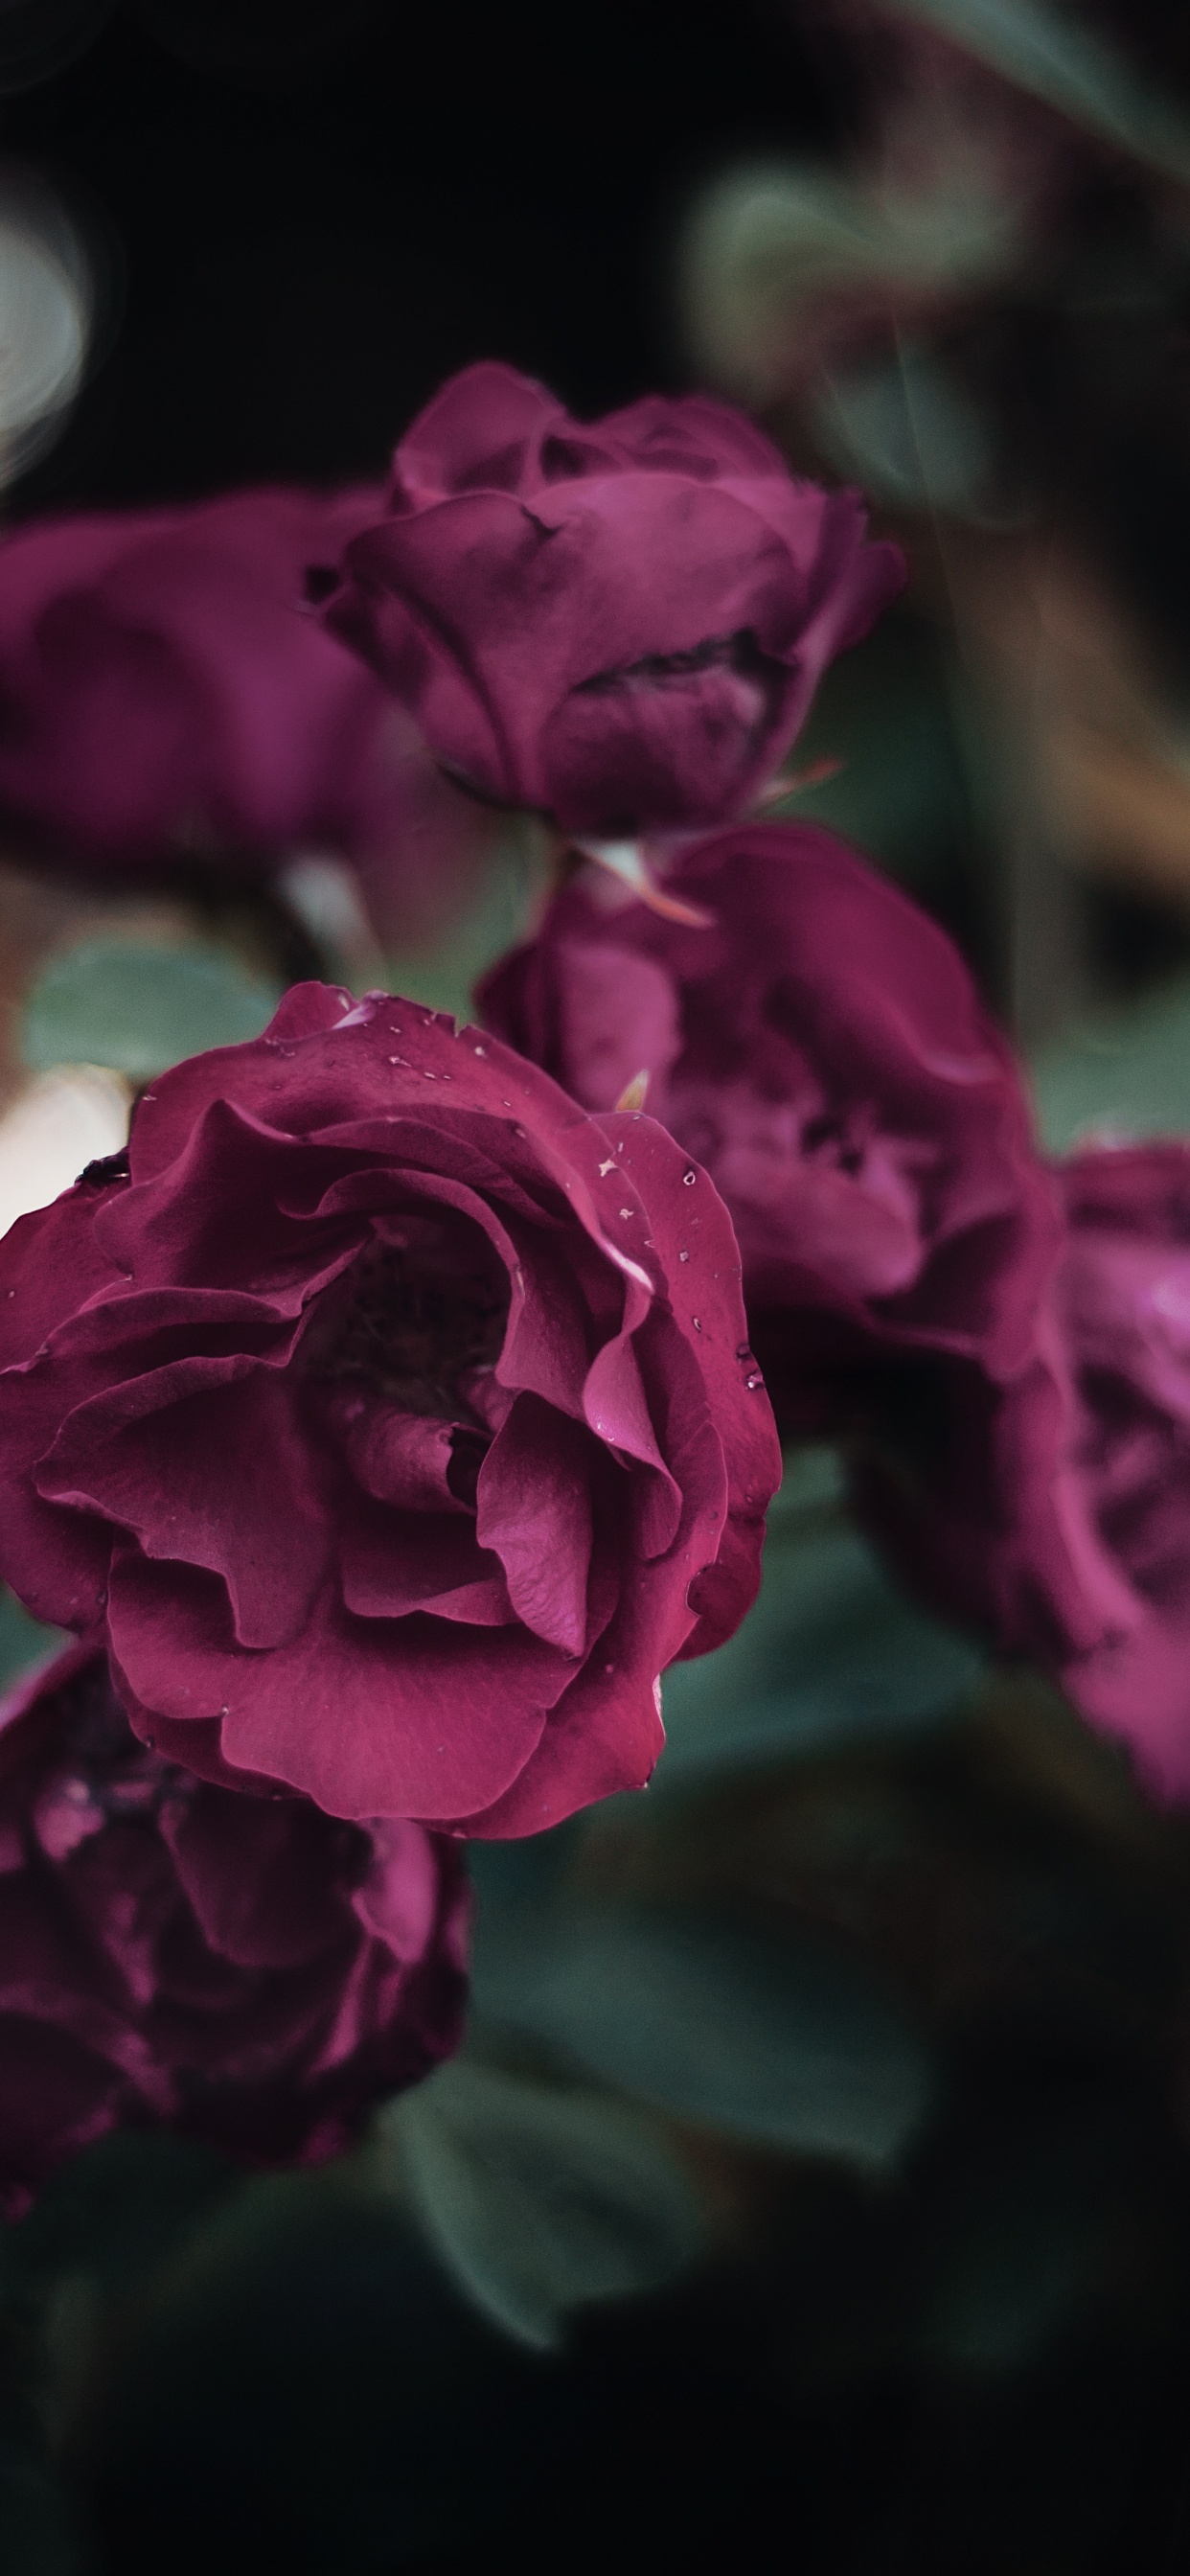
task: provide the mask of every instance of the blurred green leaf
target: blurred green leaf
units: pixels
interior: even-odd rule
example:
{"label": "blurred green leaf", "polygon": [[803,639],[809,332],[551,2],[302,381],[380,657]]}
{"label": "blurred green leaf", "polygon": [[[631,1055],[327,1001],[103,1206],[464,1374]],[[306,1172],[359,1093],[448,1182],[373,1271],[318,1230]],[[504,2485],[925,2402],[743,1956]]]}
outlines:
{"label": "blurred green leaf", "polygon": [[857,476],[874,496],[895,506],[982,518],[992,487],[995,462],[989,428],[979,408],[936,354],[904,341],[887,354],[822,376],[813,404],[815,427],[826,452],[842,472]]}
{"label": "blurred green leaf", "polygon": [[1106,140],[1185,185],[1190,179],[1190,124],[1175,103],[1145,81],[1124,55],[1098,32],[1069,13],[1040,5],[1040,0],[880,0],[887,13],[931,26],[1008,78]]}
{"label": "blurred green leaf", "polygon": [[513,829],[491,854],[474,903],[460,916],[453,919],[441,942],[392,954],[385,963],[389,989],[427,1007],[451,1012],[464,1023],[473,1017],[472,993],[485,970],[526,934],[530,916],[548,880],[549,856],[544,834],[527,818],[522,819],[527,828]]}
{"label": "blurred green leaf", "polygon": [[794,771],[809,769],[821,758],[841,761],[839,772],[821,784],[796,790],[772,811],[781,820],[822,824],[857,843],[914,888],[923,888],[936,870],[938,857],[971,834],[972,819],[969,789],[952,722],[952,678],[937,634],[912,615],[900,610],[882,620],[872,636],[830,665],[794,754]]}
{"label": "blurred green leaf", "polygon": [[472,1991],[477,2012],[559,2048],[601,2077],[665,2111],[752,2141],[808,2154],[838,2156],[875,2170],[889,2166],[909,2142],[929,2107],[932,2077],[924,2048],[899,2012],[864,1972],[814,1940],[771,1937],[699,1916],[526,1909],[520,1918],[477,1915]]}
{"label": "blurred green leaf", "polygon": [[1082,1138],[1097,1135],[1118,1139],[1190,1134],[1190,980],[1181,979],[1140,1003],[1074,1026],[1041,1053],[1033,1066],[1034,1087],[1043,1140],[1051,1150],[1065,1151]]}
{"label": "blurred green leaf", "polygon": [[525,2344],[546,2350],[558,2343],[569,2312],[588,2303],[640,2294],[668,2280],[696,2256],[702,2239],[698,2210],[683,2171],[648,2122],[637,2113],[591,2092],[566,2091],[469,2062],[456,2061],[390,2105],[377,2120],[377,2139],[396,2147],[419,2217],[440,2259],[475,2304],[498,2325]]}
{"label": "blurred green leaf", "polygon": [[40,1623],[32,1618],[6,1587],[0,1585],[0,1692],[6,1691],[68,1641],[66,1632]]}
{"label": "blurred green leaf", "polygon": [[760,1596],[735,1637],[711,1655],[670,1667],[661,1684],[667,1744],[654,1781],[659,1792],[751,1766],[837,1749],[850,1743],[912,1732],[958,1714],[979,1678],[985,1659],[967,1639],[931,1620],[905,1599],[843,1511],[833,1453],[817,1449],[792,1458],[770,1513]]}
{"label": "blurred green leaf", "polygon": [[[914,299],[984,287],[1018,263],[1026,239],[1020,210],[977,156],[954,150],[913,185],[869,185],[844,179],[819,160],[749,161],[712,179],[698,194],[683,231],[677,285],[692,349],[705,373],[762,410],[788,389],[790,351],[799,347],[812,359],[823,305],[852,300],[859,284],[869,304],[894,308],[907,289]],[[809,307],[808,333],[798,331],[799,311]]]}
{"label": "blurred green leaf", "polygon": [[74,1061],[103,1065],[137,1078],[149,1077],[195,1053],[257,1037],[267,1024],[280,1000],[280,988],[249,974],[228,952],[215,948],[177,948],[94,937],[51,961],[27,996],[21,1043],[26,1061],[36,1070]]}

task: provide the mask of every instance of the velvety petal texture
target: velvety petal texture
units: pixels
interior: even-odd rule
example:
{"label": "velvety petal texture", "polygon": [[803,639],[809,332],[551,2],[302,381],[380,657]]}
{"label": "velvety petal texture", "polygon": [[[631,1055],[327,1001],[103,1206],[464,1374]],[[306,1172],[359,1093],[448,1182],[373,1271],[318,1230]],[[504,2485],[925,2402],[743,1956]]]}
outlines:
{"label": "velvety petal texture", "polygon": [[139,1102],[127,1160],[95,1171],[0,1242],[0,1569],[37,1616],[82,1630],[105,1622],[121,1694],[146,1742],[215,1781],[286,1784],[340,1818],[416,1818],[466,1833],[525,1833],[648,1776],[662,1743],[656,1682],[667,1663],[729,1635],[756,1593],[764,1510],[781,1472],[772,1412],[748,1348],[734,1233],[711,1180],[654,1120],[627,1112],[596,1119],[500,1042],[408,1002],[311,985],[292,989],[261,1040],[183,1062]]}
{"label": "velvety petal texture", "polygon": [[741,811],[780,762],[804,720],[822,671],[835,654],[864,635],[905,578],[897,548],[868,542],[860,498],[794,479],[770,442],[730,408],[702,398],[645,401],[584,427],[548,391],[501,365],[481,363],[452,380],[419,417],[396,452],[387,513],[346,545],[343,584],[325,613],[414,714],[438,759],[484,797],[549,813],[565,832],[604,837],[722,821]]}
{"label": "velvety petal texture", "polygon": [[862,1493],[876,1526],[913,1576],[939,1599],[984,1622],[1001,1645],[1039,1660],[1054,1673],[1083,1715],[1130,1746],[1143,1776],[1160,1796],[1190,1799],[1190,1148],[1174,1143],[1088,1149],[1057,1169],[1068,1233],[1038,1320],[1034,1360],[1013,1385],[994,1391],[959,1373],[939,1392],[924,1439],[900,1439],[863,1470]]}
{"label": "velvety petal texture", "polygon": [[773,823],[703,837],[667,873],[664,887],[705,919],[703,928],[678,923],[626,895],[605,870],[590,868],[555,899],[537,938],[491,972],[479,995],[489,1025],[548,1070],[591,1110],[605,1109],[641,1071],[649,1074],[648,1109],[709,1171],[731,1214],[741,1252],[750,1330],[789,1430],[814,1427],[829,1362],[860,1364],[892,1349],[963,1356],[997,1382],[1012,1379],[1033,1355],[1037,1307],[1055,1259],[1061,1226],[1053,1186],[1033,1146],[1029,1111],[1010,1052],[983,1012],[965,966],[943,931],[828,832]]}
{"label": "velvety petal texture", "polygon": [[254,2161],[313,2161],[343,2147],[372,2101],[422,2077],[458,2044],[465,2002],[468,1895],[456,1845],[410,1822],[340,1823],[298,1797],[252,1797],[201,1780],[147,1749],[131,1730],[98,1639],[72,1646],[0,1706],[0,2205],[15,2216],[64,2158],[116,2126],[169,2127]]}
{"label": "velvety petal texture", "polygon": [[291,489],[261,489],[173,510],[53,518],[23,525],[0,542],[0,815],[10,842],[69,865],[141,870],[203,862],[260,873],[297,850],[333,851],[358,863],[381,925],[402,920],[401,881],[434,853],[475,838],[467,807],[440,779],[387,690],[329,635],[304,596],[307,583],[329,582],[346,542],[378,515],[380,493],[358,489],[327,498]]}

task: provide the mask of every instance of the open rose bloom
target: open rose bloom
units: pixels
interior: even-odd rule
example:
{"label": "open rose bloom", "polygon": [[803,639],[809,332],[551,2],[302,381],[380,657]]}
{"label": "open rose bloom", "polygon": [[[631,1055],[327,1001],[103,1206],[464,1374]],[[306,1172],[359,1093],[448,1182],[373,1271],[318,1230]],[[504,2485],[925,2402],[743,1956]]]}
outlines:
{"label": "open rose bloom", "polygon": [[464,2003],[467,1893],[456,1846],[404,1821],[365,1828],[333,1821],[305,1800],[249,1798],[204,1782],[147,1750],[135,1737],[111,1685],[103,1647],[87,1641],[69,1649],[0,1707],[0,2202],[12,2215],[64,2157],[118,2125],[169,2127],[255,2161],[315,2160],[344,2145],[371,2101],[420,2077],[458,2044]]}
{"label": "open rose bloom", "polygon": [[0,1244],[2,1570],[36,1616],[81,1630],[105,1621],[117,1680],[138,1732],[165,1756],[241,1788],[285,1783],[341,1818],[412,1817],[487,1836],[537,1831],[594,1798],[645,1782],[660,1750],[659,1677],[667,1663],[729,1636],[757,1590],[764,1511],[780,1471],[773,1417],[748,1343],[732,1226],[711,1181],[659,1125],[629,1112],[595,1119],[499,1042],[402,1001],[309,985],[292,990],[262,1039],[193,1059],[161,1078],[136,1111],[127,1163],[99,1164],[51,1207],[22,1220]]}

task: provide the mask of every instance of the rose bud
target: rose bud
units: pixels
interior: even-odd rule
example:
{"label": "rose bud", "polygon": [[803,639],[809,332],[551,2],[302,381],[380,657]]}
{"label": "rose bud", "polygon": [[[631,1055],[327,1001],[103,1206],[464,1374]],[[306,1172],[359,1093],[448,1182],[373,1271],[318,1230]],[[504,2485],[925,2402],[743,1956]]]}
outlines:
{"label": "rose bud", "polygon": [[1012,1387],[993,1394],[956,1378],[928,1441],[867,1465],[862,1494],[875,1526],[922,1589],[984,1624],[1000,1645],[1046,1664],[1085,1718],[1130,1745],[1144,1779],[1160,1796],[1190,1798],[1190,1149],[1180,1143],[1088,1149],[1057,1169],[1070,1231],[1038,1329],[1035,1364]]}
{"label": "rose bud", "polygon": [[303,599],[311,562],[336,562],[347,539],[376,514],[378,496],[355,490],[327,500],[292,490],[259,490],[179,509],[53,519],[25,524],[0,542],[0,824],[18,849],[72,866],[134,873],[204,862],[239,873],[267,874],[295,850],[328,851],[357,863],[379,921],[423,908],[416,887],[405,887],[427,856],[475,835],[476,817],[436,773],[388,693],[325,629]]}
{"label": "rose bud", "polygon": [[0,1705],[0,2204],[13,2216],[66,2157],[118,2125],[168,2127],[255,2162],[314,2161],[343,2147],[372,2101],[422,2077],[459,2043],[465,1997],[467,1893],[457,1846],[413,1823],[343,1824],[301,1798],[255,1798],[204,1782],[148,1750],[131,1731],[98,1644],[75,1644]]}
{"label": "rose bud", "polygon": [[804,720],[823,669],[836,654],[862,637],[904,581],[898,549],[867,543],[860,497],[795,479],[771,443],[737,411],[703,397],[646,400],[583,427],[543,388],[502,365],[479,364],[450,381],[420,416],[396,451],[387,514],[347,544],[342,585],[326,614],[413,712],[438,760],[482,797],[548,813],[566,833],[611,839],[674,826],[705,826],[740,812],[776,770]]}
{"label": "rose bud", "polygon": [[1032,1144],[1030,1115],[1011,1052],[982,1010],[969,974],[946,934],[832,835],[810,826],[749,825],[699,841],[666,878],[668,890],[711,917],[702,929],[663,918],[593,869],[556,897],[538,935],[489,974],[478,996],[486,1021],[596,1112],[645,1071],[649,1110],[706,1166],[730,1211],[740,1248],[750,1328],[786,1428],[830,1428],[833,1363],[844,1371],[837,1403],[855,1401],[854,1368],[894,1349],[963,1355],[1000,1380],[1032,1356],[1035,1312],[1060,1232],[1051,1184]]}
{"label": "rose bud", "polygon": [[674,1656],[701,1652],[732,1632],[757,1590],[764,1511],[781,1471],[772,1413],[748,1348],[732,1227],[711,1182],[653,1121],[626,1113],[596,1121],[503,1045],[407,1002],[310,985],[291,989],[263,1038],[181,1063],[140,1100],[128,1149],[0,1241],[0,1570],[36,1616],[82,1630],[106,1618],[120,1689],[146,1742],[212,1778],[286,1782],[342,1817],[414,1816],[473,1834],[521,1834],[648,1777],[662,1742],[657,1677]]}

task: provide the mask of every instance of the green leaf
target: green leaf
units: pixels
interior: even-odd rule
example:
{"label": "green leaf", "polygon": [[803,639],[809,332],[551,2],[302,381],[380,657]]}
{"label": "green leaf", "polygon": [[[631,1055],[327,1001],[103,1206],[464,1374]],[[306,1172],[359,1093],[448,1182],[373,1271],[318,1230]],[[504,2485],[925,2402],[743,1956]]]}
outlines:
{"label": "green leaf", "polygon": [[595,2074],[661,2109],[748,2140],[799,2152],[838,2157],[877,2171],[891,2164],[913,2137],[929,2106],[932,2079],[924,2048],[897,2009],[864,1972],[813,1939],[769,1937],[702,1917],[526,1909],[521,1919],[477,1916],[472,1988],[477,2012],[563,2050]]}
{"label": "green leaf", "polygon": [[817,160],[750,161],[713,179],[696,200],[681,242],[678,289],[693,350],[708,375],[764,409],[786,386],[789,349],[795,347],[799,309],[849,297],[862,284],[874,306],[895,307],[908,290],[915,303],[983,288],[1018,264],[1026,237],[1021,211],[974,156],[956,151],[916,182],[876,187],[848,182]]}
{"label": "green leaf", "polygon": [[815,425],[826,452],[842,471],[857,476],[878,499],[915,510],[941,510],[980,520],[993,489],[994,455],[988,426],[979,408],[939,358],[925,348],[902,342],[891,353],[823,375],[813,406]]}
{"label": "green leaf", "polygon": [[904,1598],[842,1509],[833,1453],[815,1449],[792,1459],[770,1513],[760,1596],[732,1641],[708,1656],[669,1667],[661,1686],[667,1745],[654,1779],[659,1793],[760,1764],[815,1754],[855,1742],[910,1733],[959,1714],[980,1676],[984,1657],[967,1639],[933,1621]]}
{"label": "green leaf", "polygon": [[1108,40],[1069,14],[1041,5],[1041,0],[881,0],[888,14],[928,24],[1011,80],[1122,150],[1185,185],[1190,179],[1190,123],[1175,103],[1149,84]]}
{"label": "green leaf", "polygon": [[702,2243],[698,2211],[683,2171],[645,2118],[595,2093],[557,2088],[465,2061],[455,2061],[386,2108],[375,2125],[378,2142],[395,2147],[420,2220],[441,2261],[475,2304],[508,2334],[537,2349],[557,2345],[570,2312],[590,2303],[638,2295],[667,2281],[694,2259]]}
{"label": "green leaf", "polygon": [[953,870],[953,845],[971,840],[973,825],[970,789],[954,726],[955,676],[938,637],[915,616],[900,609],[882,621],[871,637],[835,661],[826,673],[792,760],[795,773],[810,769],[820,759],[838,760],[842,767],[823,783],[795,790],[773,811],[783,820],[821,823],[857,844],[926,898],[937,888],[940,867]]}
{"label": "green leaf", "polygon": [[21,1043],[26,1061],[36,1070],[72,1061],[103,1065],[136,1078],[149,1077],[196,1053],[258,1037],[280,1000],[280,988],[251,975],[229,954],[219,948],[177,948],[96,937],[53,959],[27,995]]}
{"label": "green leaf", "polygon": [[1042,1137],[1050,1150],[1065,1151],[1082,1138],[1098,1135],[1117,1139],[1190,1134],[1190,980],[1180,979],[1141,1004],[1100,1015],[1071,1029],[1039,1056],[1032,1071]]}
{"label": "green leaf", "polygon": [[534,908],[548,882],[549,862],[545,837],[528,817],[519,820],[489,857],[476,899],[461,917],[453,919],[444,938],[436,944],[391,954],[385,965],[390,990],[430,1008],[452,1012],[463,1023],[473,1017],[473,989],[489,966],[524,937]]}
{"label": "green leaf", "polygon": [[0,1692],[4,1692],[68,1642],[66,1632],[35,1621],[6,1587],[0,1586]]}

